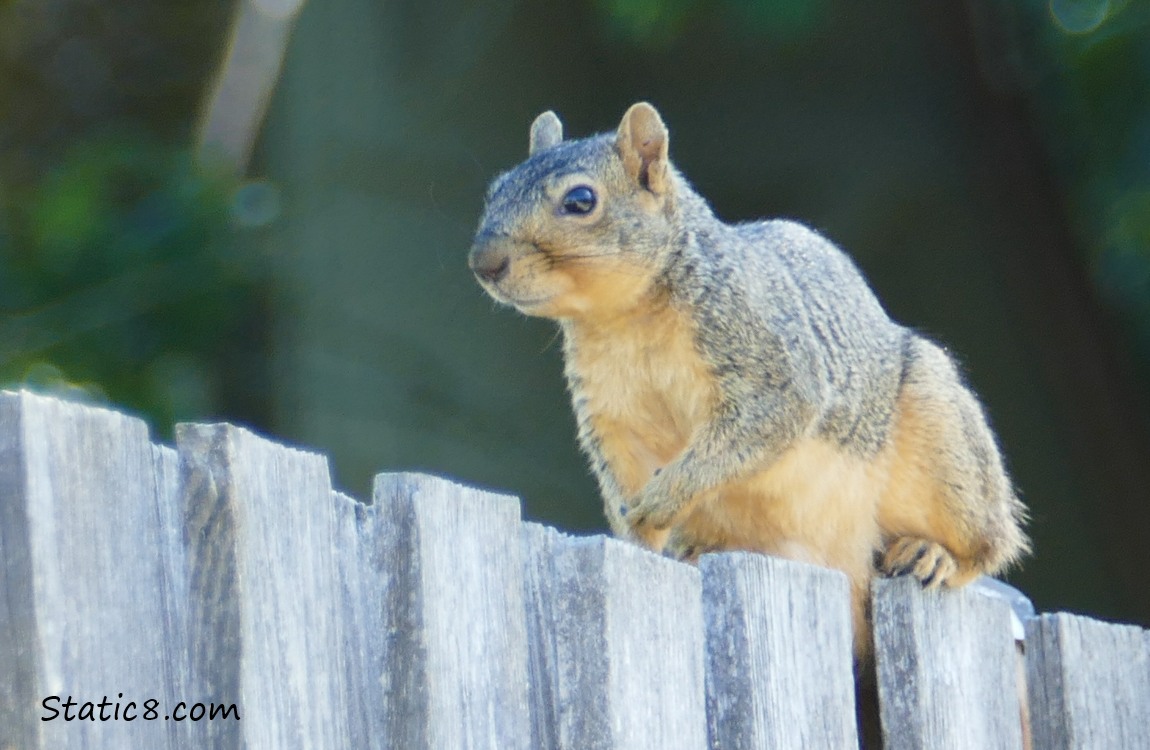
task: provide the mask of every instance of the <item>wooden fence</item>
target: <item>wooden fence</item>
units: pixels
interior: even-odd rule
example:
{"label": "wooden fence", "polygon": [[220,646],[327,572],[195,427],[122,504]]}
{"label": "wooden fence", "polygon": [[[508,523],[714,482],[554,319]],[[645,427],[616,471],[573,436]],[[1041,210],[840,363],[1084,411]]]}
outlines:
{"label": "wooden fence", "polygon": [[[235,426],[191,424],[177,428],[175,449],[152,443],[143,422],[121,414],[20,392],[0,397],[0,748],[306,748],[664,750],[857,747],[847,583],[837,572],[746,553],[711,555],[693,568],[604,537],[576,538],[520,519],[519,501],[426,475],[381,474],[370,506],[333,491],[324,457],[273,443]],[[1035,748],[1150,749],[1150,638],[1146,631],[1064,613],[1025,620],[1025,685],[1009,601],[974,587],[958,592],[923,592],[908,579],[879,582],[874,603],[877,679],[886,748],[1022,748],[1024,705],[1028,703]]]}

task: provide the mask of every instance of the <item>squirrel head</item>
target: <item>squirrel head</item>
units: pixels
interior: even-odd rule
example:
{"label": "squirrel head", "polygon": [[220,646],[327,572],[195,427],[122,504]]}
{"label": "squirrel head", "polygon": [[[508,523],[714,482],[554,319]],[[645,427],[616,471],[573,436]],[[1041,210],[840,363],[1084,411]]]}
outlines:
{"label": "squirrel head", "polygon": [[528,159],[494,180],[487,193],[485,208],[468,261],[483,288],[497,300],[528,314],[560,319],[587,318],[620,314],[656,292],[656,282],[668,263],[677,226],[676,191],[682,184],[668,159],[668,132],[657,110],[641,101],[628,109],[615,132],[565,142],[559,117],[549,111],[537,116],[530,129]]}

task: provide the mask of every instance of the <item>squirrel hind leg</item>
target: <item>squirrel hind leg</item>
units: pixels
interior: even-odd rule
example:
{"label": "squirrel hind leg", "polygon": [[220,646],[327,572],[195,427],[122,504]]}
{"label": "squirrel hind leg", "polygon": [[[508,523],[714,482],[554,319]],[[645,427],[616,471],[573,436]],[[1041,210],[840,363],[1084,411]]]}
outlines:
{"label": "squirrel hind leg", "polygon": [[911,572],[924,581],[959,587],[981,574],[992,574],[1018,559],[1029,547],[1021,526],[1026,512],[1011,487],[996,443],[980,404],[960,379],[954,364],[942,350],[924,339],[917,339],[908,347],[890,447],[890,483],[879,507],[879,524],[889,541],[880,566],[885,573]]}

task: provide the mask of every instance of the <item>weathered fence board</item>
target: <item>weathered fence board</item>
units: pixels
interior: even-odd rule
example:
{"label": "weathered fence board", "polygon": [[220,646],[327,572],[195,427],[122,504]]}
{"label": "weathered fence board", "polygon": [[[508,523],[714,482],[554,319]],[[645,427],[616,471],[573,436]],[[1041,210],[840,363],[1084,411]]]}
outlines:
{"label": "weathered fence board", "polygon": [[[0,392],[0,564],[0,698],[0,747],[169,747],[172,728],[164,721],[99,720],[101,713],[109,719],[130,710],[139,717],[148,699],[166,700],[180,689],[164,608],[165,552],[156,497],[157,468],[146,427],[141,421],[111,411],[96,409],[29,394]],[[97,720],[63,720],[86,714]]]}
{"label": "weathered fence board", "polygon": [[[848,585],[840,573],[743,552],[703,556],[697,569],[603,537],[576,538],[520,520],[518,500],[415,474],[379,475],[371,506],[333,491],[324,457],[275,444],[230,425],[184,425],[177,428],[177,450],[150,443],[144,423],[118,413],[23,393],[0,395],[0,748],[376,748],[382,750],[680,750],[856,746]],[[1032,617],[1028,601],[1010,589],[923,592],[915,581],[877,581],[873,609],[878,690],[886,749],[1021,748],[1027,683],[1035,749],[1150,749],[1150,632],[1069,615]],[[200,703],[239,711],[197,721],[164,720],[182,702],[185,717]],[[1025,666],[1014,643],[1027,621]]]}
{"label": "weathered fence board", "polygon": [[1010,604],[971,590],[923,591],[916,579],[906,577],[875,581],[873,611],[876,664],[885,750],[946,748],[950,750],[1018,750],[1023,746]]}
{"label": "weathered fence board", "polygon": [[523,536],[527,552],[528,609],[532,643],[533,747],[543,750],[702,750],[707,746],[704,692],[703,631],[700,578],[697,570],[606,537],[574,538],[528,523]]}
{"label": "weathered fence board", "polygon": [[527,642],[523,590],[523,551],[519,541],[520,513],[517,499],[475,490],[434,477],[412,474],[383,474],[376,477],[373,508],[363,516],[368,523],[379,523],[383,554],[389,557],[390,579],[384,608],[387,663],[383,676],[383,714],[389,737],[387,747],[399,750],[438,750],[442,748],[508,750],[531,748],[527,696]]}
{"label": "weathered fence board", "polygon": [[[164,712],[189,698],[191,685],[191,665],[187,547],[184,524],[186,514],[185,499],[180,481],[180,466],[178,453],[169,446],[152,445],[155,474],[155,506],[157,511],[162,567],[162,604],[165,622],[165,643],[171,670],[171,682],[163,698]],[[195,745],[194,724],[187,722],[167,721],[169,734],[174,747],[184,748]]]}
{"label": "weathered fence board", "polygon": [[387,644],[396,640],[396,633],[388,631],[388,595],[397,591],[393,570],[399,563],[394,556],[394,546],[385,545],[383,529],[376,506],[367,506],[342,493],[334,492],[333,499],[336,521],[335,544],[340,551],[338,559],[340,584],[339,595],[344,607],[344,645],[340,658],[348,698],[350,747],[365,750],[381,750],[388,747],[392,736],[385,722],[383,680],[388,671]]}
{"label": "weathered fence board", "polygon": [[[528,646],[529,703],[531,727],[530,746],[539,750],[558,750],[564,747],[560,742],[560,724],[562,711],[571,711],[571,706],[561,703],[561,695],[570,692],[570,685],[560,685],[558,648],[559,622],[573,620],[561,606],[562,592],[556,589],[558,584],[553,563],[556,545],[563,544],[566,537],[556,530],[533,523],[524,523],[522,529],[522,540],[524,551],[524,583]],[[607,717],[607,690],[599,689],[585,696],[581,709]],[[564,631],[566,637],[574,635],[575,631]],[[602,743],[608,742],[606,731]]]}
{"label": "weathered fence board", "polygon": [[731,750],[814,748],[857,748],[849,584],[844,573],[767,556],[746,553],[706,554],[700,560],[706,628],[707,706],[710,747]]}
{"label": "weathered fence board", "polygon": [[219,719],[195,723],[198,747],[349,747],[348,705],[338,661],[342,639],[341,607],[331,599],[338,587],[332,490],[325,458],[272,443],[230,425],[180,425],[176,431],[186,506],[193,686],[188,702],[236,704],[242,720]]}
{"label": "weathered fence board", "polygon": [[1105,623],[1084,617],[1060,613],[1040,616],[1027,623],[1027,668],[1035,747],[1052,750],[1145,750],[1150,747],[1150,647],[1147,634],[1138,627]]}

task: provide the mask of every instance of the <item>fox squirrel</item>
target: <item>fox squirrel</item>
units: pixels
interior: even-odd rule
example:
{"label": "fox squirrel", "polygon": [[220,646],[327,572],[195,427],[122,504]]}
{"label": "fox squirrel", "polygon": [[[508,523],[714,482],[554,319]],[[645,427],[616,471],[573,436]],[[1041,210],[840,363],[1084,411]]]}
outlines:
{"label": "fox squirrel", "polygon": [[1026,511],[1014,492],[983,410],[942,348],[889,319],[853,262],[831,242],[801,224],[777,219],[729,226],[720,221],[668,159],[668,133],[656,109],[641,101],[627,110],[616,132],[565,142],[558,116],[546,111],[531,125],[529,159],[493,181],[468,262],[489,295],[528,314],[556,319],[563,331],[565,368],[582,447],[598,480],[613,533],[684,559],[715,550],[753,550],[839,569],[851,580],[857,654],[867,653],[869,586],[875,574],[912,574],[928,587],[962,585],[1016,561],[1030,546],[1021,528]]}

